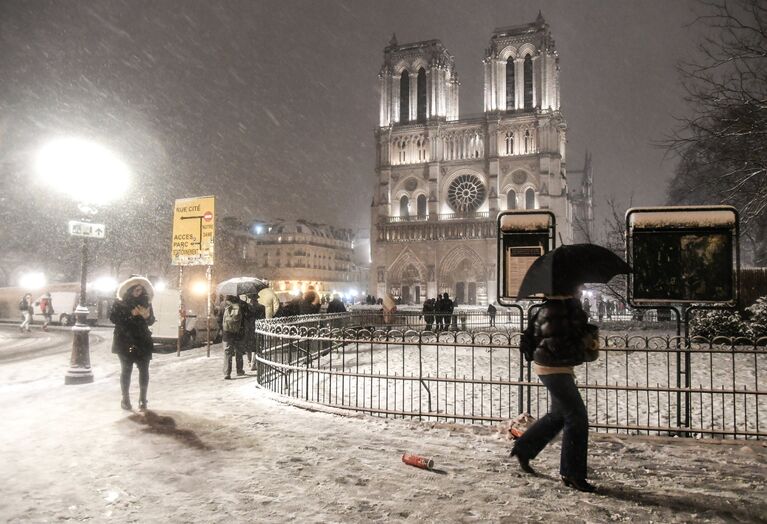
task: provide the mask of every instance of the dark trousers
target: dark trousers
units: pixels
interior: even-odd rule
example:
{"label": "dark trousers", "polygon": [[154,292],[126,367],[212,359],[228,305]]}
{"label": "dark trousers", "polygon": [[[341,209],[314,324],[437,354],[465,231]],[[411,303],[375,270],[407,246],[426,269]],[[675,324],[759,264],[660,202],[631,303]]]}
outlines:
{"label": "dark trousers", "polygon": [[538,377],[548,390],[551,400],[551,407],[549,413],[540,419],[518,439],[514,448],[518,456],[533,460],[559,432],[563,431],[560,467],[560,475],[579,480],[586,479],[588,446],[588,421],[587,412],[573,376],[569,374],[552,374]]}
{"label": "dark trousers", "polygon": [[223,369],[225,377],[231,376],[232,368],[232,357],[235,356],[236,371],[239,375],[244,373],[243,353],[241,348],[242,341],[238,340],[234,341],[230,340],[231,341],[224,341],[224,364]]}
{"label": "dark trousers", "polygon": [[146,401],[149,378],[149,359],[136,359],[129,356],[120,354],[119,356],[121,364],[121,372],[120,381],[123,400],[129,400],[130,396],[129,392],[133,366],[134,362],[139,371],[139,386],[140,390],[139,397],[139,401]]}

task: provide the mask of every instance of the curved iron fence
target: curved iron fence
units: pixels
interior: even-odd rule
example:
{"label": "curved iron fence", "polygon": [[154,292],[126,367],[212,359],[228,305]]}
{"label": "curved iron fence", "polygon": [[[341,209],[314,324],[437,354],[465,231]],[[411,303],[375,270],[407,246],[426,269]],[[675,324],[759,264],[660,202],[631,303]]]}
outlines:
{"label": "curved iron fence", "polygon": [[[449,323],[440,330],[425,330],[425,322],[416,315],[393,315],[387,325],[379,311],[306,316],[257,321],[257,352],[254,364],[260,387],[310,402],[382,416],[407,417],[448,422],[492,423],[512,418],[525,411],[539,418],[548,410],[548,393],[519,353],[521,318],[494,326],[467,324],[465,331]],[[576,377],[587,405],[591,427],[598,431],[719,437],[766,438],[767,411],[764,370],[767,366],[767,340],[723,339],[706,340],[671,336],[638,336],[629,333],[603,335],[601,356],[597,361],[576,367]]]}

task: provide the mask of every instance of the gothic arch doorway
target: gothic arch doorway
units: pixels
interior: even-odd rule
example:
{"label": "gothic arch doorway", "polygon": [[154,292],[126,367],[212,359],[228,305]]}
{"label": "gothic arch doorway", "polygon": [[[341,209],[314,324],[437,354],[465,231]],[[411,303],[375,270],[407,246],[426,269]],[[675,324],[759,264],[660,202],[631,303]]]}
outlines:
{"label": "gothic arch doorway", "polygon": [[442,261],[439,280],[440,292],[447,292],[460,304],[487,304],[487,271],[482,260],[476,252],[466,247],[459,247],[450,252]]}

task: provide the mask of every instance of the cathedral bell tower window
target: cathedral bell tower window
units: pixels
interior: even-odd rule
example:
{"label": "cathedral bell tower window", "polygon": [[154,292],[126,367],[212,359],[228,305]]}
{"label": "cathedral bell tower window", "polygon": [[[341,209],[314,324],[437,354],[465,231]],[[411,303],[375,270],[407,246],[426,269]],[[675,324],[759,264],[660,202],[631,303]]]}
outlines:
{"label": "cathedral bell tower window", "polygon": [[409,93],[410,89],[409,74],[406,70],[402,72],[400,80],[400,117],[399,119],[400,123],[409,123]]}
{"label": "cathedral bell tower window", "polygon": [[525,191],[525,205],[526,209],[535,209],[535,194],[534,189],[530,188]]}
{"label": "cathedral bell tower window", "polygon": [[418,122],[423,123],[426,121],[427,113],[427,109],[426,105],[427,100],[426,77],[426,73],[424,68],[420,68],[417,77],[417,118]]}
{"label": "cathedral bell tower window", "polygon": [[510,111],[515,109],[515,76],[514,71],[515,65],[513,57],[509,57],[506,63],[506,110]]}
{"label": "cathedral bell tower window", "polygon": [[505,155],[513,155],[514,151],[514,134],[511,130],[505,133]]}
{"label": "cathedral bell tower window", "polygon": [[514,190],[510,190],[507,194],[507,210],[513,210],[517,208],[517,196],[515,191]]}
{"label": "cathedral bell tower window", "polygon": [[417,215],[420,217],[426,217],[427,213],[427,200],[425,195],[419,195],[417,198]]}
{"label": "cathedral bell tower window", "polygon": [[403,195],[400,200],[400,211],[399,216],[403,218],[405,218],[409,216],[409,200],[407,196]]}
{"label": "cathedral bell tower window", "polygon": [[531,55],[528,54],[525,58],[523,66],[524,94],[524,109],[533,109],[533,67]]}

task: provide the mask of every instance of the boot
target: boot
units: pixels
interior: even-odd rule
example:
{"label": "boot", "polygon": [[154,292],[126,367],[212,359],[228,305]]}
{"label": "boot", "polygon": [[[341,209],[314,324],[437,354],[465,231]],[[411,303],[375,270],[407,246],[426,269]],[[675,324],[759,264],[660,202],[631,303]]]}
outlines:
{"label": "boot", "polygon": [[512,449],[511,454],[512,457],[516,457],[519,463],[522,470],[529,474],[533,475],[537,475],[536,471],[531,467],[529,463],[529,459],[518,454],[517,449]]}
{"label": "boot", "polygon": [[121,408],[124,410],[130,411],[132,410],[132,406],[129,399],[125,398],[123,398],[121,402]]}
{"label": "boot", "polygon": [[561,478],[566,487],[571,487],[582,492],[587,492],[589,493],[597,491],[597,487],[591,484],[585,479],[576,479],[563,476]]}

